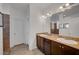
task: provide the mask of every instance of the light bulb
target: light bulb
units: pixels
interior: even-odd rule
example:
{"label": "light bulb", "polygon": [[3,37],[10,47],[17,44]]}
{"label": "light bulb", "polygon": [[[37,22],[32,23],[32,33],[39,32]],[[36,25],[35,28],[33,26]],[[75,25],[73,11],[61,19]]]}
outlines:
{"label": "light bulb", "polygon": [[71,4],[68,3],[64,5],[66,6],[67,7]]}
{"label": "light bulb", "polygon": [[49,12],[48,14],[47,12],[47,16],[50,16]]}
{"label": "light bulb", "polygon": [[65,16],[67,15],[62,15]]}
{"label": "light bulb", "polygon": [[63,9],[62,5],[61,7],[60,5],[59,9]]}
{"label": "light bulb", "polygon": [[42,16],[42,18],[46,18],[46,16]]}
{"label": "light bulb", "polygon": [[66,28],[69,28],[69,24],[66,24]]}
{"label": "light bulb", "polygon": [[51,13],[48,13],[46,14],[48,17],[52,15]]}

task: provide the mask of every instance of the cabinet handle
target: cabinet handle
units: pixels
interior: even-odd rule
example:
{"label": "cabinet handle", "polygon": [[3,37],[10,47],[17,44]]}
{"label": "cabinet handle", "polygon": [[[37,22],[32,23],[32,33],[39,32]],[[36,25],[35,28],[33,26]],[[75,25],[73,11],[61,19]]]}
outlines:
{"label": "cabinet handle", "polygon": [[60,48],[62,47],[60,46],[59,46]]}
{"label": "cabinet handle", "polygon": [[65,48],[63,46],[59,46],[61,48]]}
{"label": "cabinet handle", "polygon": [[62,48],[64,48],[63,45]]}

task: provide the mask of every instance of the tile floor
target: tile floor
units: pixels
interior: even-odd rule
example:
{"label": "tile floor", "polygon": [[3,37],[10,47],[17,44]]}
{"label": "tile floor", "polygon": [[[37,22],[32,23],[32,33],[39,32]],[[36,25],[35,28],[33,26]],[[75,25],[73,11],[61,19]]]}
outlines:
{"label": "tile floor", "polygon": [[31,51],[29,50],[27,45],[22,44],[22,45],[17,46],[12,48],[11,51],[11,55],[44,55],[39,49],[35,49]]}

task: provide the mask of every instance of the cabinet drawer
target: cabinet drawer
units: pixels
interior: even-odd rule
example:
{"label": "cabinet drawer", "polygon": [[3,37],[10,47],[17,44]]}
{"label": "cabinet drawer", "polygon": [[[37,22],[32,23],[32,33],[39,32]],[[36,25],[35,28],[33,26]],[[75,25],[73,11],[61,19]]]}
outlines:
{"label": "cabinet drawer", "polygon": [[79,51],[77,49],[64,45],[62,45],[62,54],[65,55],[74,55],[79,54]]}

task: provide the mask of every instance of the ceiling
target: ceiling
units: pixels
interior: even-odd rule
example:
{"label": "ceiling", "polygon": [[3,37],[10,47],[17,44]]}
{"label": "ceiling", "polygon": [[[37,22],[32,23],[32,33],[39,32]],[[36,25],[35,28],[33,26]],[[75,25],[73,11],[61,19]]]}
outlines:
{"label": "ceiling", "polygon": [[27,8],[28,10],[28,5],[30,4],[26,3],[3,3],[4,6],[9,6],[9,7],[17,9],[19,11],[26,12]]}
{"label": "ceiling", "polygon": [[7,5],[11,7],[18,9],[17,10],[22,12],[25,13],[30,12],[28,11],[29,9],[29,5],[33,4],[38,10],[39,11],[41,12],[39,13],[45,14],[51,11],[53,12],[57,11],[55,10],[57,9],[64,3],[2,3],[6,6]]}
{"label": "ceiling", "polygon": [[[57,8],[59,8],[63,3],[32,3],[32,4],[37,5],[35,6],[38,10],[40,10],[43,14],[47,13],[47,12],[52,11],[54,12]],[[28,8],[29,3],[8,3],[11,6],[15,8],[16,8],[22,11],[26,11]],[[31,3],[30,3],[31,4]]]}
{"label": "ceiling", "polygon": [[17,9],[22,11],[26,11],[28,9],[28,5],[30,4],[27,3],[9,3],[10,6]]}
{"label": "ceiling", "polygon": [[65,3],[37,3],[35,4],[38,9],[39,10],[43,13],[42,14],[48,13],[50,11],[55,12],[56,10],[57,9],[62,5]]}

